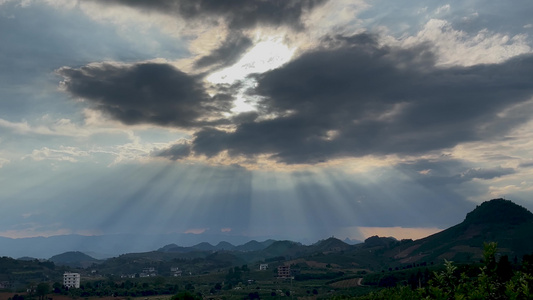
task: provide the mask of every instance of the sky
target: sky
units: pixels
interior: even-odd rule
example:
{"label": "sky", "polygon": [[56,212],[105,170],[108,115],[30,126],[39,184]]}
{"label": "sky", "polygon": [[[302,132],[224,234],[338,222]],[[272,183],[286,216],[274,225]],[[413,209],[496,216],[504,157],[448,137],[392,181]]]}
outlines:
{"label": "sky", "polygon": [[0,236],[14,238],[61,235],[166,234],[237,236],[260,240],[270,238],[311,242],[332,236],[360,240],[375,235],[417,239],[457,224],[480,202],[502,197],[533,210],[533,2],[526,0],[452,1],[316,0],[265,1],[261,0],[151,0],[0,0]]}

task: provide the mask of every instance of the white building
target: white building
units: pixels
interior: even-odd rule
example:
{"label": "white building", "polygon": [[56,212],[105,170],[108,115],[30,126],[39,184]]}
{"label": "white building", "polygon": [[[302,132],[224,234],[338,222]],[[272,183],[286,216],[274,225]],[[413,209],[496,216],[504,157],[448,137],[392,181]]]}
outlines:
{"label": "white building", "polygon": [[258,269],[263,270],[267,270],[268,268],[268,264],[260,264],[260,268]]}
{"label": "white building", "polygon": [[74,287],[75,288],[79,288],[80,286],[80,274],[78,273],[73,273],[67,272],[65,273],[64,274],[63,281],[63,285],[66,287],[70,288]]}
{"label": "white building", "polygon": [[171,266],[170,271],[172,275],[172,276],[177,277],[182,276],[182,271],[177,267],[172,267]]}

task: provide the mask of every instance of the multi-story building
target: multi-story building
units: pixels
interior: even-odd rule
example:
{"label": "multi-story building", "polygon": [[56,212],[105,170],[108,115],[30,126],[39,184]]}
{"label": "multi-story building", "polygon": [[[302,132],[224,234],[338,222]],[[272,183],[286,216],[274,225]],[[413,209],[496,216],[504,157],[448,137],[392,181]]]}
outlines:
{"label": "multi-story building", "polygon": [[63,285],[68,288],[79,288],[80,286],[80,274],[78,273],[73,273],[68,272],[64,273],[63,281]]}
{"label": "multi-story building", "polygon": [[290,278],[291,276],[291,271],[290,266],[283,265],[278,267],[278,277],[281,278]]}

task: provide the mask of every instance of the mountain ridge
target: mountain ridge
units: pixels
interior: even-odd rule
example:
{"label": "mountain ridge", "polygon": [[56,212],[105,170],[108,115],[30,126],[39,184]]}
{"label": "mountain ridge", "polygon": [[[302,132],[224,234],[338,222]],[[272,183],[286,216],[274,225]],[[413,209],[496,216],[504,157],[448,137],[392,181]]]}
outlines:
{"label": "mountain ridge", "polygon": [[[341,255],[345,252],[351,256],[360,255],[363,250],[382,254],[383,258],[367,255],[366,259],[375,261],[371,265],[375,267],[378,261],[401,264],[411,262],[431,261],[445,259],[459,261],[467,261],[481,258],[481,249],[484,242],[494,241],[499,243],[502,253],[519,256],[533,252],[533,213],[509,200],[501,199],[493,199],[476,206],[472,211],[468,212],[462,222],[432,235],[414,241],[410,240],[398,240],[392,237],[368,237],[362,244],[350,245],[334,237],[318,241],[311,245],[304,245],[298,242],[286,240],[277,240],[267,239],[262,242],[252,240],[238,246],[226,241],[221,241],[214,245],[208,242],[201,242],[189,247],[179,246],[174,242],[154,250],[131,252],[124,252],[120,257],[141,257],[145,255],[165,259],[173,257],[182,258],[205,258],[212,253],[221,252],[211,258],[220,262],[222,257],[235,262],[240,261],[250,262],[271,260],[288,259],[318,255]],[[82,258],[77,261],[90,261]],[[357,264],[365,265],[364,261]]]}
{"label": "mountain ridge", "polygon": [[429,260],[440,260],[444,259],[456,261],[465,261],[478,260],[482,258],[482,247],[485,242],[498,242],[500,253],[520,257],[533,251],[533,213],[509,200],[499,198],[483,202],[466,215],[465,219],[460,223],[441,231],[403,246],[401,253],[404,257],[394,256],[404,262],[411,262]]}

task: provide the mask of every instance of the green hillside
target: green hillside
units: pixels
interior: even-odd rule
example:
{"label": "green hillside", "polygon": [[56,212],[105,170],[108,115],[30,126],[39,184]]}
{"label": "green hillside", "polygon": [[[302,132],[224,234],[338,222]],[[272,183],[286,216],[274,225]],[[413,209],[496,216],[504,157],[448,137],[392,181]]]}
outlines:
{"label": "green hillside", "polygon": [[52,257],[48,259],[58,265],[61,265],[73,267],[88,267],[95,263],[100,263],[101,261],[94,258],[81,252],[77,251],[66,252]]}
{"label": "green hillside", "polygon": [[415,263],[425,261],[441,261],[445,259],[464,262],[477,261],[482,257],[482,247],[485,242],[498,242],[500,253],[515,257],[521,257],[526,254],[533,252],[533,214],[526,209],[508,200],[500,199],[495,199],[481,204],[468,214],[463,222],[433,235],[410,243],[388,252],[388,256],[392,256],[402,263]]}

